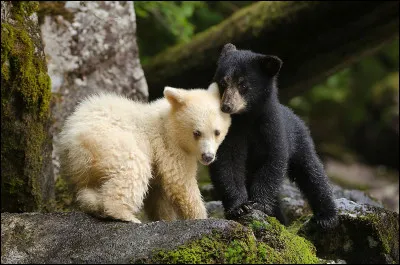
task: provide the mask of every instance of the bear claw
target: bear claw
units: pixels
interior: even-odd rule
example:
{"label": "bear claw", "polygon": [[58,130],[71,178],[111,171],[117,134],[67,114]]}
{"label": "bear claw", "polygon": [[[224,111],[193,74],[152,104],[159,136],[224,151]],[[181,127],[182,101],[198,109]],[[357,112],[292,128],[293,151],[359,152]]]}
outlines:
{"label": "bear claw", "polygon": [[264,212],[267,213],[266,208],[264,205],[255,201],[248,201],[244,203],[228,211],[227,210],[226,217],[228,219],[233,219],[233,220],[237,219],[241,216],[249,213],[253,210],[259,210]]}
{"label": "bear claw", "polygon": [[227,219],[231,219],[234,220],[247,213],[251,211],[252,209],[251,205],[247,202],[246,202],[228,211],[227,210],[226,217]]}
{"label": "bear claw", "polygon": [[309,220],[318,227],[324,230],[329,229],[336,227],[339,223],[339,220],[337,216],[329,217],[318,217],[314,216]]}

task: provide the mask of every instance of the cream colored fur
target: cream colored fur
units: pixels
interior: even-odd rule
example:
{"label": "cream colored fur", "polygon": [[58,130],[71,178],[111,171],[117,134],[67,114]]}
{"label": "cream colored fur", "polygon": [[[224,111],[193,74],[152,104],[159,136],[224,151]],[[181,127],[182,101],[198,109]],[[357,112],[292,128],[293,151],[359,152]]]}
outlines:
{"label": "cream colored fur", "polygon": [[[196,89],[188,90],[166,87],[164,91],[165,98],[149,103],[139,103],[115,94],[103,94],[91,96],[80,103],[74,113],[67,119],[57,144],[61,162],[61,173],[67,176],[76,189],[78,202],[82,210],[101,216],[140,223],[136,215],[145,203],[145,210],[151,220],[200,219],[208,218],[196,179],[197,169],[197,160],[202,162],[202,153],[206,152],[216,154],[218,147],[225,137],[231,122],[230,115],[220,112],[220,97],[216,83],[212,83],[208,89]],[[194,129],[201,131],[202,136],[196,140],[193,134]],[[221,135],[215,136],[215,130],[219,130]]]}

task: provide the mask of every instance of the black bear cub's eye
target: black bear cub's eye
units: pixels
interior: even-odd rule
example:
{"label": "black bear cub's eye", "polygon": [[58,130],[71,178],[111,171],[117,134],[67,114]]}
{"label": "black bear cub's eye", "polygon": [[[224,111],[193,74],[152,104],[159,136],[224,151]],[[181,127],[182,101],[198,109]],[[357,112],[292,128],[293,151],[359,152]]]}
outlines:
{"label": "black bear cub's eye", "polygon": [[218,136],[220,135],[220,131],[219,130],[215,130],[215,135]]}
{"label": "black bear cub's eye", "polygon": [[225,88],[227,85],[227,83],[223,78],[220,82],[220,86],[223,88]]}
{"label": "black bear cub's eye", "polygon": [[242,83],[240,83],[239,86],[240,90],[243,92],[247,91],[247,88],[246,84]]}
{"label": "black bear cub's eye", "polygon": [[196,129],[193,133],[193,134],[196,139],[200,137],[201,136],[201,132],[197,130]]}

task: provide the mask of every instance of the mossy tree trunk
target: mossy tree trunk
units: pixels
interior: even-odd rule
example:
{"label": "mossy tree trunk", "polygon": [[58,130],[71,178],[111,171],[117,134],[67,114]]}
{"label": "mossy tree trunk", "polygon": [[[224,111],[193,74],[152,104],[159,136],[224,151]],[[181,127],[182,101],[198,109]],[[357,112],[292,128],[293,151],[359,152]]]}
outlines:
{"label": "mossy tree trunk", "polygon": [[54,181],[51,168],[51,156],[52,148],[49,128],[51,115],[49,105],[51,94],[50,79],[47,73],[47,68],[41,40],[39,27],[34,13],[38,6],[38,2],[21,2],[1,1],[1,8],[1,133],[1,212],[10,212],[40,211],[51,209],[52,201],[54,194]]}
{"label": "mossy tree trunk", "polygon": [[162,96],[163,86],[192,87],[205,87],[212,79],[220,51],[224,44],[230,42],[234,44],[240,49],[249,49],[261,53],[277,55],[283,59],[284,63],[279,81],[281,99],[286,100],[310,87],[336,71],[364,55],[375,50],[387,41],[398,35],[399,21],[399,1],[346,1],[342,2],[324,1],[260,1],[240,10],[221,23],[195,36],[191,42],[175,46],[168,49],[155,57],[146,64],[144,68],[149,87],[150,100]]}

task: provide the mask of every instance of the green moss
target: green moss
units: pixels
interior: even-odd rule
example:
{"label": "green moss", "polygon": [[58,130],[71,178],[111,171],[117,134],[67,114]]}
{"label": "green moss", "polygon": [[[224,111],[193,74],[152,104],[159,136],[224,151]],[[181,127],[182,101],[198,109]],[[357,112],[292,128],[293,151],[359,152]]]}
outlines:
{"label": "green moss", "polygon": [[398,250],[399,246],[398,237],[399,227],[398,216],[394,213],[386,213],[386,215],[390,215],[390,217],[386,216],[383,218],[381,217],[381,213],[372,213],[361,217],[361,220],[372,223],[376,231],[377,236],[378,240],[382,245],[382,253],[389,255],[393,255],[394,250]]}
{"label": "green moss", "polygon": [[9,61],[6,59],[2,65],[1,68],[2,77],[3,77],[5,81],[8,81],[10,77]]}
{"label": "green moss", "polygon": [[190,263],[194,264],[205,263],[228,263],[228,261],[232,262],[241,260],[242,262],[249,261],[248,256],[250,248],[254,252],[255,242],[251,240],[251,231],[239,231],[239,230],[231,235],[213,232],[213,234],[194,241],[186,245],[178,247],[176,250],[168,251],[162,250],[156,251],[151,260],[143,260],[139,262],[148,263],[164,263],[168,264],[175,263]]}
{"label": "green moss", "polygon": [[304,223],[312,217],[312,214],[306,214],[298,218],[288,227],[287,228],[288,231],[294,234],[297,234],[300,229],[304,224]]}
{"label": "green moss", "polygon": [[279,223],[276,218],[272,217],[267,217],[267,222],[261,222],[257,221],[253,222],[252,227],[254,231],[256,238],[274,249],[279,251],[279,256],[287,263],[304,263],[309,264],[318,263],[319,259],[315,256],[316,250],[312,243],[302,237],[300,237],[286,229],[283,225]]}
{"label": "green moss", "polygon": [[25,18],[31,16],[38,8],[38,2],[36,1],[21,1],[17,2],[13,2],[11,9],[11,12],[12,18],[22,23],[25,21]]}
{"label": "green moss", "polygon": [[[1,23],[1,57],[2,61],[1,72],[1,100],[2,106],[1,113],[2,133],[1,144],[2,180],[2,211],[31,211],[45,208],[43,194],[47,181],[51,181],[51,176],[43,176],[43,170],[47,164],[51,162],[51,139],[48,131],[50,111],[49,105],[51,96],[51,86],[44,57],[38,26],[29,17],[38,7],[38,2],[11,2],[10,17],[9,23]],[[44,182],[45,177],[49,179]]]}
{"label": "green moss", "polygon": [[28,32],[23,28],[14,26],[6,23],[2,23],[2,36],[1,40],[2,56],[5,59],[2,63],[2,80],[9,81],[11,73],[12,75],[13,83],[9,84],[9,88],[17,90],[21,95],[25,103],[25,107],[29,110],[39,107],[39,115],[42,117],[48,113],[51,95],[51,88],[50,90],[51,80],[47,73],[47,68],[44,61],[37,58],[34,54],[34,44]]}
{"label": "green moss", "polygon": [[314,264],[321,262],[315,255],[315,249],[310,242],[288,231],[274,218],[268,218],[267,222],[254,221],[250,226],[251,229],[239,229],[232,233],[216,233],[191,242],[174,250],[168,251],[163,250],[155,252],[150,260],[141,260],[135,262],[154,263],[164,263],[168,264],[173,263],[224,263],[233,264],[240,263],[252,264],[265,263],[269,264],[300,263]]}

